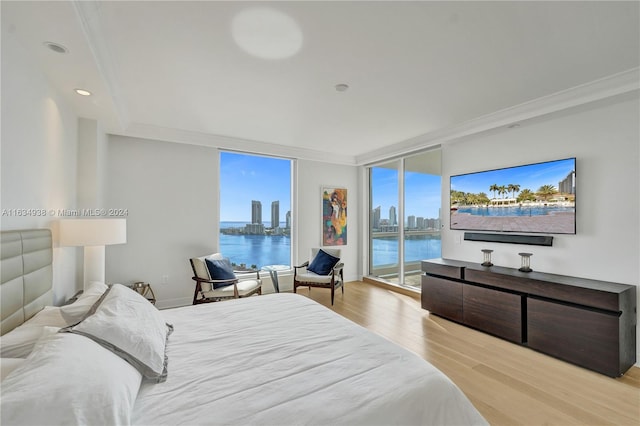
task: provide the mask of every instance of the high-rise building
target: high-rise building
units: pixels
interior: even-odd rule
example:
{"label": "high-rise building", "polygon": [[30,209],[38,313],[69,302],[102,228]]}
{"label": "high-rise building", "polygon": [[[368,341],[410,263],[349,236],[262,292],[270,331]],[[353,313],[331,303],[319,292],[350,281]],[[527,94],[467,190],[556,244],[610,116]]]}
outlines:
{"label": "high-rise building", "polygon": [[571,171],[566,177],[566,178],[559,182],[558,189],[560,193],[571,194],[575,194],[575,171]]}
{"label": "high-rise building", "polygon": [[380,226],[380,215],[381,207],[379,206],[372,210],[372,228],[377,230]]}
{"label": "high-rise building", "polygon": [[397,221],[396,210],[395,206],[391,206],[389,209],[389,225],[392,226],[397,225]]}
{"label": "high-rise building", "polygon": [[253,223],[251,224],[246,224],[245,227],[245,233],[249,235],[264,235],[264,225],[262,224]]}
{"label": "high-rise building", "polygon": [[252,200],[252,224],[262,224],[262,208],[261,203],[260,201]]}
{"label": "high-rise building", "polygon": [[407,228],[410,229],[415,229],[416,227],[416,218],[414,215],[410,215],[409,217],[408,215],[408,224]]}
{"label": "high-rise building", "polygon": [[273,201],[271,205],[271,227],[274,229],[279,227],[279,201]]}
{"label": "high-rise building", "polygon": [[291,228],[291,212],[289,211],[287,211],[286,216],[286,228],[289,229]]}

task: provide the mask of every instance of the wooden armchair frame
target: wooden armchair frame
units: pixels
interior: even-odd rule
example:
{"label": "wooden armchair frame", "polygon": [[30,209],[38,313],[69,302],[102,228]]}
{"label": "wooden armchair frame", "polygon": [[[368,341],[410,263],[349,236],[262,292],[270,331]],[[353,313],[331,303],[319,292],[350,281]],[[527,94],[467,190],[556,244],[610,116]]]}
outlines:
{"label": "wooden armchair frame", "polygon": [[[192,267],[194,270],[194,276],[191,278],[196,282],[193,299],[193,304],[208,303],[228,299],[247,297],[256,294],[261,295],[261,285],[241,296],[237,285],[244,279],[252,278],[254,272],[238,271],[234,271],[237,278],[225,280],[217,280],[201,278],[195,275],[195,268],[193,264],[193,260],[191,260]],[[212,290],[214,284],[222,284],[233,285],[233,294],[222,296],[218,295],[211,297],[206,296],[202,289],[202,283],[212,284]],[[259,269],[255,271],[256,280],[260,282],[260,276]]]}
{"label": "wooden armchair frame", "polygon": [[[306,281],[299,279],[298,270],[309,266],[309,261],[306,262],[298,266],[294,266],[294,277],[293,282],[294,292],[295,294],[298,287],[308,287],[309,289],[313,287],[318,288],[329,288],[331,291],[331,305],[334,305],[334,297],[336,288],[342,288],[342,294],[344,294],[344,282],[343,273],[344,263],[338,262],[327,276],[331,278],[330,282],[318,282]],[[323,277],[321,274],[319,277]]]}

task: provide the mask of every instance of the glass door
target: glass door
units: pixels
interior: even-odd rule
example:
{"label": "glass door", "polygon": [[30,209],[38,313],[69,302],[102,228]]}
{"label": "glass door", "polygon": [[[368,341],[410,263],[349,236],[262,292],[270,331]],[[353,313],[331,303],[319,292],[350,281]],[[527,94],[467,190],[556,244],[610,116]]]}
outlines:
{"label": "glass door", "polygon": [[370,208],[369,275],[393,284],[420,289],[421,260],[441,257],[440,231],[441,225],[440,215],[441,201],[441,149],[434,149],[370,167]]}
{"label": "glass door", "polygon": [[424,152],[404,159],[404,177],[403,181],[404,195],[405,226],[403,236],[404,248],[403,277],[399,282],[405,285],[420,289],[421,285],[421,260],[441,257],[441,223],[440,219],[441,201],[441,153],[439,149]]}

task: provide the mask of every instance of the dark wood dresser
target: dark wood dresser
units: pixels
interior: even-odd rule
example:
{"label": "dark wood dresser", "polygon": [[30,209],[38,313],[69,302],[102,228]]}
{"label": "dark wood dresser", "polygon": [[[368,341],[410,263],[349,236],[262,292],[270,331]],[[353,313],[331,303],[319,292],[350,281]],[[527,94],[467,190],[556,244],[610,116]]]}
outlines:
{"label": "dark wood dresser", "polygon": [[524,273],[516,269],[495,266],[485,267],[475,263],[444,259],[422,260],[422,307],[432,313],[595,371],[614,377],[624,374],[636,362],[636,286],[537,272]]}

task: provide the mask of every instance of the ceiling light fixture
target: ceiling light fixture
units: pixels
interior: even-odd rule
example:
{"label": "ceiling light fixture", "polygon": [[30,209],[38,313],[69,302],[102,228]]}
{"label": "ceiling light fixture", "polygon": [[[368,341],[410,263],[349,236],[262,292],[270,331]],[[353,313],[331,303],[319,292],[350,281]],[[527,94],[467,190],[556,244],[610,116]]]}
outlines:
{"label": "ceiling light fixture", "polygon": [[49,49],[55,53],[64,54],[68,53],[68,49],[64,46],[60,44],[53,42],[44,42],[43,44]]}
{"label": "ceiling light fixture", "polygon": [[274,60],[292,57],[301,49],[303,42],[303,33],[297,22],[289,15],[269,7],[250,7],[239,12],[232,20],[231,30],[233,38],[237,45],[250,55],[260,58]]}
{"label": "ceiling light fixture", "polygon": [[76,88],[75,91],[78,95],[85,96],[91,96],[92,94],[91,92],[84,89],[82,89]]}
{"label": "ceiling light fixture", "polygon": [[340,92],[344,92],[348,90],[349,88],[350,87],[346,84],[342,83],[341,84],[337,84],[335,87],[336,91]]}

